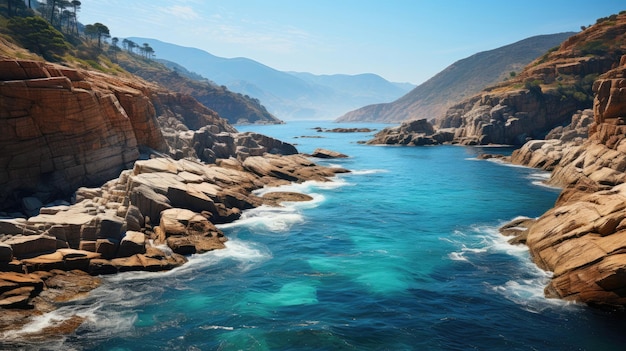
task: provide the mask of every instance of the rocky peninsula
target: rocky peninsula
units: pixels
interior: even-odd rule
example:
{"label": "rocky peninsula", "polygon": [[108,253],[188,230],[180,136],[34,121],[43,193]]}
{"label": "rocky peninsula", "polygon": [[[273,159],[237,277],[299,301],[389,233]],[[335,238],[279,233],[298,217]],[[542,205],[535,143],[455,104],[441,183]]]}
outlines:
{"label": "rocky peninsula", "polygon": [[[243,210],[263,205],[278,206],[281,201],[307,200],[304,196],[276,191],[259,198],[253,190],[309,180],[325,181],[346,169],[319,167],[289,144],[256,133],[240,133],[223,119],[188,95],[171,92],[155,84],[130,76],[116,76],[39,61],[0,58],[0,127],[2,131],[0,165],[0,225],[0,307],[4,308],[0,323],[0,330],[19,328],[35,316],[53,310],[58,303],[81,296],[98,285],[100,275],[131,271],[163,271],[185,264],[187,255],[223,248],[227,239],[215,225],[237,220]],[[69,324],[43,333],[68,332],[81,324],[78,316]]]}

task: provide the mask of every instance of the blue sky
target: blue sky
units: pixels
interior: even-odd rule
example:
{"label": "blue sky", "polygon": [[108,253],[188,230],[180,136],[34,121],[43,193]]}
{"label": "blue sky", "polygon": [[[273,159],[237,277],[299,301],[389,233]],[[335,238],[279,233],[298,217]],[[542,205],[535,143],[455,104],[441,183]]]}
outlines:
{"label": "blue sky", "polygon": [[392,81],[420,84],[456,61],[481,51],[489,50],[536,35],[580,30],[580,26],[594,24],[596,19],[626,10],[626,3],[622,0],[530,0],[520,1],[498,0],[268,0],[107,0],[83,0],[78,19],[85,24],[100,22],[108,26],[112,36],[152,38],[184,46],[195,47],[221,57],[247,57],[279,70],[309,72],[316,74],[345,74],[374,73]]}

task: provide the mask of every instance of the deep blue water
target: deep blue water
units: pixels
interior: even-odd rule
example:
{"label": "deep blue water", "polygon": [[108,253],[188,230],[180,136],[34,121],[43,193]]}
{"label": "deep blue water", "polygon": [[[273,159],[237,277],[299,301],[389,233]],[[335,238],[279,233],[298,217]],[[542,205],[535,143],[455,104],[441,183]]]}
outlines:
{"label": "deep blue water", "polygon": [[[50,349],[107,350],[623,350],[626,346],[625,319],[621,316],[543,297],[543,288],[550,276],[530,262],[526,247],[509,245],[497,232],[497,227],[519,215],[537,217],[553,205],[559,191],[538,184],[545,175],[535,170],[474,159],[481,149],[455,146],[421,147],[386,147],[361,145],[356,141],[369,139],[371,134],[318,133],[310,128],[346,126],[322,122],[301,122],[284,125],[238,127],[242,131],[255,130],[298,145],[299,151],[310,153],[317,147],[326,147],[352,156],[346,159],[319,162],[354,170],[330,183],[306,183],[288,188],[311,194],[315,201],[288,205],[280,209],[261,208],[246,212],[241,221],[221,227],[230,239],[225,250],[193,256],[185,267],[166,273],[128,273],[106,278],[106,283],[84,300],[73,302],[27,328],[36,329],[77,312],[88,319],[73,336],[46,344]],[[491,149],[487,152],[510,152],[505,149]],[[368,125],[379,129],[385,125]]]}

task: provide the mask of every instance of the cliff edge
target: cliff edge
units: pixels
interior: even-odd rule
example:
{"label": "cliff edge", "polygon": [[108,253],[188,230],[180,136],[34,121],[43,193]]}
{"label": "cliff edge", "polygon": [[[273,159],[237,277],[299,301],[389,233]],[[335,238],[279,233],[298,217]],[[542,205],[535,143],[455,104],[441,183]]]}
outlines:
{"label": "cliff edge", "polygon": [[553,276],[545,291],[547,296],[582,302],[592,305],[618,307],[626,306],[626,122],[626,56],[623,56],[619,67],[601,76],[594,84],[594,121],[589,127],[589,137],[583,144],[551,140],[539,146],[529,143],[512,155],[513,163],[528,165],[530,160],[534,160],[530,165],[553,163],[550,183],[565,187],[554,207],[536,220],[525,221],[527,229],[522,231],[533,260],[543,269],[553,272]]}

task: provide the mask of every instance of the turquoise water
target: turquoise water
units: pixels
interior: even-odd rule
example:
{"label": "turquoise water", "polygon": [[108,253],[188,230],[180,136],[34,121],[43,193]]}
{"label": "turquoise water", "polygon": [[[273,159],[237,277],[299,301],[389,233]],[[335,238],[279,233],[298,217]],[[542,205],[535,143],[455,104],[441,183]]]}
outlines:
{"label": "turquoise water", "polygon": [[[626,340],[624,317],[543,297],[543,287],[550,276],[531,264],[524,246],[511,246],[497,232],[497,227],[519,215],[536,217],[551,207],[559,192],[538,184],[546,175],[535,170],[474,159],[481,149],[449,146],[415,148],[367,146],[356,142],[370,138],[371,134],[316,133],[311,127],[350,126],[318,122],[299,122],[285,125],[238,127],[241,131],[255,130],[298,145],[300,152],[311,152],[317,147],[326,147],[352,156],[346,159],[319,162],[354,170],[330,183],[306,183],[286,188],[311,194],[315,199],[309,203],[289,204],[280,209],[263,208],[247,211],[241,221],[221,227],[230,239],[225,250],[193,256],[185,267],[166,273],[128,273],[106,278],[106,283],[86,299],[66,305],[23,331],[34,330],[77,313],[88,319],[73,336],[46,344],[52,349],[103,350],[623,350]],[[487,152],[511,152],[506,149],[491,149]]]}

